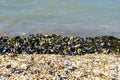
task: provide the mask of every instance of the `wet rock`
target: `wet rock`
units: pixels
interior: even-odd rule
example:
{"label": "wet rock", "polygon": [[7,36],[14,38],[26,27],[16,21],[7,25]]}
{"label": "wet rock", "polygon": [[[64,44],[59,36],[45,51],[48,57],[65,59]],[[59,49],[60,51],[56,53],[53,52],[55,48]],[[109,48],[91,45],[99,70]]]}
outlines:
{"label": "wet rock", "polygon": [[0,47],[0,52],[1,54],[5,54],[6,52],[6,48],[5,48],[1,46]]}
{"label": "wet rock", "polygon": [[25,53],[30,54],[36,53],[43,54],[49,53],[51,54],[55,54],[53,53],[65,55],[67,54],[70,55],[77,55],[89,53],[101,53],[104,51],[102,50],[107,50],[106,53],[114,52],[116,53],[120,53],[119,47],[120,45],[120,39],[112,37],[113,36],[102,36],[92,37],[88,37],[84,38],[71,36],[69,37],[60,36],[55,34],[49,35],[45,35],[38,33],[37,34],[33,34],[26,36],[22,36],[8,37],[6,36],[0,37],[0,54],[12,53],[17,54]]}

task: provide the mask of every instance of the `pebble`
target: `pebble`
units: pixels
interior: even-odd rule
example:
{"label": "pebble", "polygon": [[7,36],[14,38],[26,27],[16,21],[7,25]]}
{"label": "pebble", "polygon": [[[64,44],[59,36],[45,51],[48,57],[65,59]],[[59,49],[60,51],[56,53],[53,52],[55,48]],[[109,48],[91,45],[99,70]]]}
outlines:
{"label": "pebble", "polygon": [[52,75],[54,72],[51,70],[48,72]]}
{"label": "pebble", "polygon": [[7,69],[11,68],[11,65],[10,64],[5,66],[7,67],[5,68],[9,68]]}
{"label": "pebble", "polygon": [[18,74],[23,72],[23,70],[21,69],[15,69],[14,67],[13,72],[14,74]]}

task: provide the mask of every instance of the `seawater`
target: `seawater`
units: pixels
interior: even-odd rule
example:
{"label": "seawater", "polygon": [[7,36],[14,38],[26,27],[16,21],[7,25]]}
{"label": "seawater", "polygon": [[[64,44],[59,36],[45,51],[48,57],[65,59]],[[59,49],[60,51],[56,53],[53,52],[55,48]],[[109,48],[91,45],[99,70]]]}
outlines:
{"label": "seawater", "polygon": [[0,35],[9,35],[24,34],[38,33],[43,33],[48,34],[55,33],[63,35],[69,35],[80,36],[84,37],[89,36],[109,35],[120,37],[120,0],[0,0]]}

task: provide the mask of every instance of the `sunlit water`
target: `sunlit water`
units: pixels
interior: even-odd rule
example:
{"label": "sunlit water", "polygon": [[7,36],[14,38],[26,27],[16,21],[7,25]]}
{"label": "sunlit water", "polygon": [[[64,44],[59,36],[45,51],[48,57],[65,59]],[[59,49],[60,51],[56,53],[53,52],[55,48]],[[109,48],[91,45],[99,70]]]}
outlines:
{"label": "sunlit water", "polygon": [[63,35],[70,35],[86,37],[87,36],[109,35],[120,37],[120,0],[0,0],[0,35],[9,35],[24,34],[39,33],[37,32],[42,33],[48,34],[55,33]]}

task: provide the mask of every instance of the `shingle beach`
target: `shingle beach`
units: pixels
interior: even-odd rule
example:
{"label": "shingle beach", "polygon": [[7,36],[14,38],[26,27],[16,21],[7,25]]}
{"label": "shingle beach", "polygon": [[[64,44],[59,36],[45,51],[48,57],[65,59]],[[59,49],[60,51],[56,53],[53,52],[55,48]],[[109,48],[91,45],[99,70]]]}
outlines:
{"label": "shingle beach", "polygon": [[36,34],[32,34],[27,36],[14,36],[16,37],[4,36],[0,37],[0,80],[51,80],[120,80],[120,39],[112,36],[104,36],[90,37],[84,38],[72,36],[67,37],[61,36],[54,34],[50,35],[38,34],[40,33]]}

